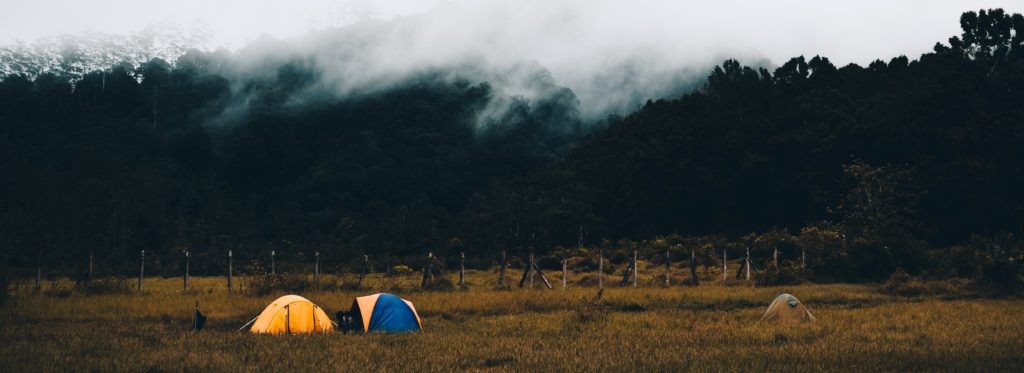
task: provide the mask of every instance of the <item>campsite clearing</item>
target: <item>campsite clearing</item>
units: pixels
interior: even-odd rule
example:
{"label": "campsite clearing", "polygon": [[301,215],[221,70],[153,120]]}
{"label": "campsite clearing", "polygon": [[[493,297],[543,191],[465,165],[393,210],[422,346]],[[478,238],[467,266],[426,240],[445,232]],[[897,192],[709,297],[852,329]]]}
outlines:
{"label": "campsite clearing", "polygon": [[[181,291],[181,279],[149,278],[144,293],[86,295],[71,291],[68,283],[47,283],[41,295],[28,294],[22,284],[0,312],[0,336],[6,341],[0,349],[0,371],[98,370],[103,371],[271,371],[283,368],[315,368],[319,371],[384,371],[521,370],[567,371],[762,370],[812,371],[831,370],[941,371],[954,370],[1024,371],[1024,300],[1017,298],[989,299],[949,295],[913,298],[896,297],[878,292],[878,285],[807,285],[758,289],[741,286],[606,288],[601,300],[594,300],[596,288],[571,286],[566,290],[493,289],[492,272],[470,272],[470,290],[423,292],[394,279],[372,277],[363,291],[308,291],[299,293],[324,308],[328,315],[351,306],[354,297],[382,291],[392,292],[415,303],[423,322],[424,334],[382,335],[325,334],[298,336],[258,335],[234,332],[280,295],[227,295],[221,278],[193,278],[193,291]],[[817,322],[782,324],[760,321],[769,303],[781,292],[794,294],[815,313]],[[188,332],[196,301],[209,320],[201,333]]]}

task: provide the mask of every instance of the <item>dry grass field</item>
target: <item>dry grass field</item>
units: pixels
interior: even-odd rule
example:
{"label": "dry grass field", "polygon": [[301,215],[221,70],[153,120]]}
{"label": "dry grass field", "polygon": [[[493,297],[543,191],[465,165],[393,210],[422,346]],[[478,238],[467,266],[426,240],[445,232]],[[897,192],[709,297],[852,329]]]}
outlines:
{"label": "dry grass field", "polygon": [[[193,291],[181,291],[181,278],[147,278],[146,291],[89,296],[73,290],[71,282],[47,282],[41,294],[32,294],[29,284],[12,284],[13,294],[0,313],[0,371],[275,371],[284,368],[323,371],[451,371],[455,370],[592,371],[1017,371],[1024,371],[1024,300],[1017,298],[991,299],[949,294],[914,298],[896,297],[880,292],[877,285],[806,285],[772,288],[718,285],[622,288],[612,279],[599,302],[594,300],[597,289],[571,286],[566,290],[526,289],[496,290],[492,272],[470,272],[468,290],[415,291],[416,275],[398,279],[372,276],[362,291],[312,291],[301,293],[331,313],[350,306],[353,297],[386,289],[414,302],[424,322],[424,335],[357,335],[271,336],[234,332],[278,295],[226,294],[223,278],[193,278]],[[794,293],[817,315],[818,322],[805,324],[773,324],[758,320],[768,303],[781,291]],[[206,330],[196,333],[188,331],[196,301],[209,318]]]}

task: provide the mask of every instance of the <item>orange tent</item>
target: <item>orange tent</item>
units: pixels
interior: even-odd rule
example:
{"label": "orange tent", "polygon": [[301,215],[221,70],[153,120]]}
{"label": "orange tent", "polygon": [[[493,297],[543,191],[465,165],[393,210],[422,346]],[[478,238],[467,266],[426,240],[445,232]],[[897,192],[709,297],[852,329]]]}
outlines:
{"label": "orange tent", "polygon": [[334,331],[333,324],[330,318],[321,308],[310,301],[298,295],[287,295],[279,298],[266,307],[253,323],[250,332],[255,333],[278,334],[298,334],[329,333]]}

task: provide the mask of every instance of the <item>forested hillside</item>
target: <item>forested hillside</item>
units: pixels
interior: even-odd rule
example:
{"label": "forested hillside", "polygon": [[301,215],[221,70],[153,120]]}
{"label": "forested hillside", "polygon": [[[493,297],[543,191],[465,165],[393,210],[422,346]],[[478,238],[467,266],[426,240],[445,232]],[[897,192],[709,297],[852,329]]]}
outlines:
{"label": "forested hillside", "polygon": [[1024,16],[994,10],[962,15],[963,34],[916,58],[901,56],[867,65],[834,66],[826,57],[796,57],[772,70],[730,60],[715,68],[701,88],[675,99],[649,101],[635,113],[594,123],[581,120],[577,97],[539,66],[524,63],[487,76],[497,80],[513,76],[539,95],[508,95],[497,82],[460,73],[460,67],[425,69],[403,81],[369,90],[339,94],[323,89],[323,67],[298,54],[245,69],[242,57],[192,50],[171,63],[157,58],[138,66],[120,64],[76,78],[53,71],[34,76],[9,74],[0,83],[0,246],[10,267],[33,267],[41,254],[51,266],[75,272],[91,251],[112,269],[134,260],[142,248],[155,258],[154,271],[171,270],[182,249],[218,260],[230,249],[243,258],[263,257],[271,248],[300,255],[317,249],[336,263],[367,253],[379,257],[466,250],[484,258],[500,250],[551,252],[558,246],[593,245],[625,239],[649,240],[668,235],[739,238],[754,232],[782,232],[795,236],[809,227],[841,233],[844,249],[870,253],[880,275],[898,266],[924,270],[939,263],[929,252],[989,236],[1015,245],[1024,223]]}

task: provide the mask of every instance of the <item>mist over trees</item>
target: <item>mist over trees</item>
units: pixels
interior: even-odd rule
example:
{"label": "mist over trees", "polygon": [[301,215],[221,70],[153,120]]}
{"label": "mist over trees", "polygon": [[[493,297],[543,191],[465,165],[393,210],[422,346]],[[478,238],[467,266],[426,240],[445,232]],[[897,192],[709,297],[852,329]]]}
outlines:
{"label": "mist over trees", "polygon": [[[299,54],[244,70],[232,55],[191,50],[172,63],[158,58],[137,65],[122,63],[78,75],[53,71],[8,74],[0,83],[0,241],[7,265],[28,268],[43,254],[51,265],[73,273],[91,251],[112,268],[135,260],[139,249],[146,249],[153,273],[174,271],[183,248],[209,260],[201,271],[211,272],[228,249],[243,258],[259,258],[272,249],[301,253],[319,249],[329,260],[344,261],[367,253],[380,257],[464,250],[482,258],[506,248],[517,254],[578,245],[583,226],[587,245],[623,239],[646,240],[665,235],[739,237],[755,232],[809,232],[803,241],[833,236],[861,262],[824,261],[821,265],[850,270],[847,279],[882,277],[898,266],[918,272],[940,264],[930,252],[987,237],[1019,235],[1024,227],[1024,90],[1024,17],[994,9],[961,16],[962,34],[915,60],[901,56],[865,66],[835,66],[823,56],[793,58],[772,71],[729,60],[714,68],[701,88],[675,99],[651,101],[634,113],[593,123],[581,119],[578,99],[540,66],[525,64],[509,68],[505,75],[465,74],[454,68],[430,68],[378,89],[338,95],[322,87],[324,69]],[[540,95],[516,95],[510,86],[527,86]]]}

